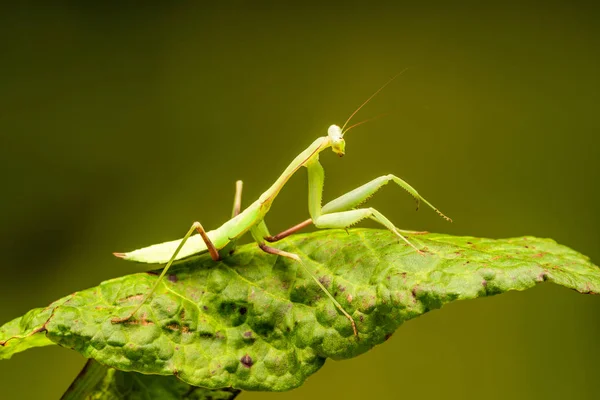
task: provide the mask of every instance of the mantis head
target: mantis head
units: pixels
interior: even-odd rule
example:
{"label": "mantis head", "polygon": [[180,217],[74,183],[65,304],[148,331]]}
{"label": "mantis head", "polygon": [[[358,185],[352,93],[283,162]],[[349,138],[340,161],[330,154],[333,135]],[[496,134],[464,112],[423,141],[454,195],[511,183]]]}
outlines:
{"label": "mantis head", "polygon": [[331,125],[328,129],[328,135],[331,141],[332,145],[332,149],[334,153],[341,157],[345,154],[345,141],[343,137],[343,133],[341,128],[336,125]]}

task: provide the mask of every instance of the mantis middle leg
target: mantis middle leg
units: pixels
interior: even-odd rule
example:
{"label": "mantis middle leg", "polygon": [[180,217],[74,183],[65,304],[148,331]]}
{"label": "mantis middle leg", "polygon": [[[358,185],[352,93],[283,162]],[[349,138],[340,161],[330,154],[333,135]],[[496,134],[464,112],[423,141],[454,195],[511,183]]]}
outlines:
{"label": "mantis middle leg", "polygon": [[267,253],[284,257],[295,261],[299,263],[307,274],[311,277],[320,288],[340,311],[351,323],[354,334],[354,336],[358,338],[358,333],[354,319],[352,317],[333,296],[324,285],[320,282],[318,278],[312,274],[302,260],[297,254],[285,251],[266,245],[265,240],[266,237],[270,237],[268,229],[263,221],[251,228],[251,233],[254,239],[257,243],[260,249]]}

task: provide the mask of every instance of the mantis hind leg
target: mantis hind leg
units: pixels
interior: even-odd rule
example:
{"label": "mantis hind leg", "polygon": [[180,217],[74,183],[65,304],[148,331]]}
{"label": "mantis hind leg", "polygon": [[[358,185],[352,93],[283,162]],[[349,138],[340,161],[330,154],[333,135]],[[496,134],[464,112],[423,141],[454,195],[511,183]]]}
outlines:
{"label": "mantis hind leg", "polygon": [[[234,218],[241,213],[241,201],[242,197],[243,183],[241,180],[237,180],[235,184],[235,190],[233,206],[232,211],[231,218]],[[226,257],[234,253],[236,249],[237,245],[237,239],[231,239],[228,243],[224,248],[220,249],[219,254],[224,257]]]}
{"label": "mantis hind leg", "polygon": [[219,255],[218,251],[210,239],[207,235],[205,230],[199,222],[195,222],[193,224],[184,237],[159,276],[152,287],[144,296],[137,306],[129,313],[124,317],[118,318],[114,318],[110,321],[113,323],[119,323],[124,322],[130,319],[143,305],[154,292],[175,260],[179,252],[180,252],[184,245],[194,232],[198,232],[206,244],[211,257],[215,261],[219,259]]}
{"label": "mantis hind leg", "polygon": [[233,208],[232,213],[232,218],[240,214],[241,210],[241,202],[243,186],[243,182],[241,180],[237,180],[236,183],[234,198]]}

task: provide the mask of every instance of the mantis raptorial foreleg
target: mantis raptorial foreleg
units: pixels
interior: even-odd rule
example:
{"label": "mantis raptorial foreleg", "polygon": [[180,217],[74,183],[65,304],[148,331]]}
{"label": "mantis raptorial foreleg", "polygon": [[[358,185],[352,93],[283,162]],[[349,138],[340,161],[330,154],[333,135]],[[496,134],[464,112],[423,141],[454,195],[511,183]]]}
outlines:
{"label": "mantis raptorial foreleg", "polygon": [[353,210],[336,212],[319,216],[314,219],[315,226],[319,228],[347,228],[366,218],[370,218],[383,225],[413,248],[420,254],[424,253],[420,250],[401,234],[391,221],[374,208],[361,208]]}
{"label": "mantis raptorial foreleg", "polygon": [[327,214],[338,211],[344,211],[355,207],[365,202],[371,197],[380,189],[385,185],[392,181],[405,190],[416,200],[418,210],[421,201],[427,205],[443,218],[451,222],[452,220],[441,212],[418,193],[415,189],[402,179],[392,174],[388,174],[377,178],[331,201],[322,207],[322,213]]}
{"label": "mantis raptorial foreleg", "polygon": [[420,200],[431,207],[434,211],[447,220],[452,221],[420,195],[416,190],[403,180],[391,174],[379,177],[333,200],[321,207],[323,186],[324,186],[324,173],[323,169],[317,157],[307,164],[309,183],[309,213],[314,224],[319,228],[346,228],[366,218],[370,218],[383,225],[420,253],[423,253],[403,236],[390,220],[373,208],[363,208],[350,210],[366,201],[382,187],[392,181],[410,193],[417,202],[417,209]]}
{"label": "mantis raptorial foreleg", "polygon": [[[301,230],[304,228],[313,224],[312,218],[309,218],[304,221],[289,228],[275,235],[265,237],[265,240],[269,242],[276,242]],[[408,230],[396,229],[400,232],[404,234],[418,235],[427,234],[427,231],[420,231]]]}

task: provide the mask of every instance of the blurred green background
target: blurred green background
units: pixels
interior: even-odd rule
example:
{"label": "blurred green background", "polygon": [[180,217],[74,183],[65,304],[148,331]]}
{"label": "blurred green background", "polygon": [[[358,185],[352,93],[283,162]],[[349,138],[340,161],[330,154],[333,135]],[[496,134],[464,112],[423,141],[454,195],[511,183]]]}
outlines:
{"label": "blurred green background", "polygon": [[[326,170],[326,200],[380,175],[392,172],[404,178],[456,221],[449,225],[425,208],[416,213],[410,198],[398,188],[388,187],[371,202],[402,228],[490,237],[533,235],[552,238],[600,261],[599,161],[600,49],[599,13],[585,2],[506,3],[402,2],[386,3],[348,2],[324,5],[241,2],[209,7],[201,3],[156,6],[67,2],[60,6],[25,3],[3,8],[0,18],[0,132],[1,166],[0,248],[3,259],[0,292],[2,323],[72,292],[145,267],[115,259],[110,253],[180,237],[195,219],[212,229],[225,221],[230,212],[235,179],[244,179],[246,205],[268,187],[294,156],[333,123],[340,123],[385,80],[407,66],[411,68],[358,115],[357,121],[389,111],[392,115],[358,128],[347,136],[347,155],[342,160],[326,152],[321,158]],[[245,393],[241,399],[360,398],[531,399],[600,399],[600,296],[586,296],[546,283],[529,291],[453,304],[406,323],[389,341],[357,359],[329,363],[299,389],[279,394]],[[2,399],[59,398],[86,361],[76,353],[56,346],[28,351],[0,364]],[[273,232],[307,218],[306,178],[303,171],[283,190],[267,220]]]}

